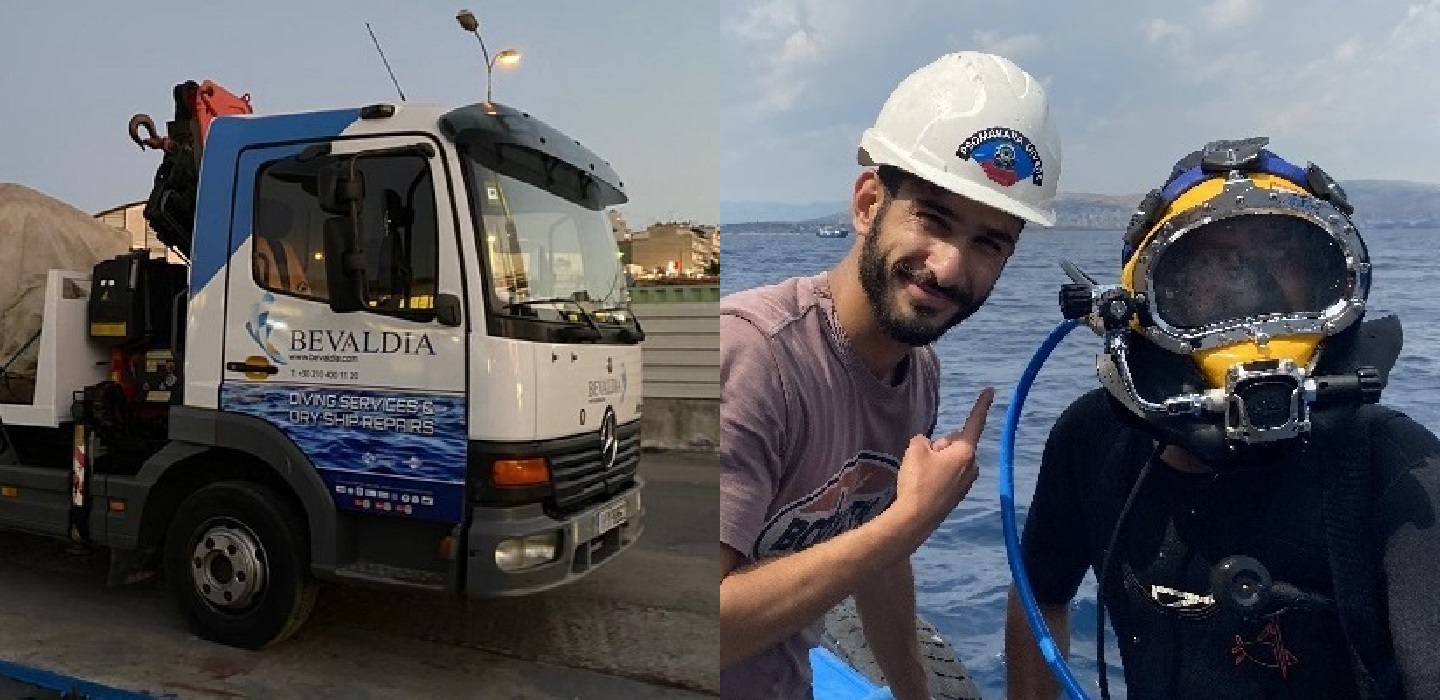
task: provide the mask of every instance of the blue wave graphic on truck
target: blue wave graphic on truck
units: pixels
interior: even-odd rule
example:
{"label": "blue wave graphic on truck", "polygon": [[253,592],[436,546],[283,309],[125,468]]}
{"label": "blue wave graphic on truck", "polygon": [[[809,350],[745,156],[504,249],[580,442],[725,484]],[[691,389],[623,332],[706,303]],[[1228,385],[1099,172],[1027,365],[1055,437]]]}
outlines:
{"label": "blue wave graphic on truck", "polygon": [[271,308],[275,300],[275,294],[266,292],[252,307],[251,316],[245,326],[250,336],[272,361],[279,365],[287,365],[287,360],[284,354],[271,340],[275,327],[271,320]]}
{"label": "blue wave graphic on truck", "polygon": [[464,396],[337,387],[230,382],[221,387],[221,408],[262,418],[283,431],[317,467],[340,508],[458,523],[463,513],[467,447],[466,406]]}

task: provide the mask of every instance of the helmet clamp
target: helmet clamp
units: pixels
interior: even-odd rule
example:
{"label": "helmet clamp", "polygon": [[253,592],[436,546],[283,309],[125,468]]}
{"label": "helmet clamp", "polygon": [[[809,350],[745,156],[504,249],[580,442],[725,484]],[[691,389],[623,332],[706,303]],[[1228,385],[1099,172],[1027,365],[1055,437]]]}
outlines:
{"label": "helmet clamp", "polygon": [[1232,171],[1232,178],[1237,171],[1253,171],[1258,165],[1264,146],[1268,145],[1270,138],[1261,136],[1237,140],[1219,140],[1208,143],[1202,148],[1200,166],[1203,172],[1212,173]]}

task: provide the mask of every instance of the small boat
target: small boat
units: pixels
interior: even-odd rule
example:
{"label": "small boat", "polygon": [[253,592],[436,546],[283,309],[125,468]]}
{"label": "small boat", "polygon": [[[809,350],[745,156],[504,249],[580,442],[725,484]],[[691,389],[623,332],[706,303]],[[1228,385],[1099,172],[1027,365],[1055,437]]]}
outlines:
{"label": "small boat", "polygon": [[826,225],[820,227],[816,233],[817,237],[826,238],[844,238],[848,236],[849,231],[843,227]]}

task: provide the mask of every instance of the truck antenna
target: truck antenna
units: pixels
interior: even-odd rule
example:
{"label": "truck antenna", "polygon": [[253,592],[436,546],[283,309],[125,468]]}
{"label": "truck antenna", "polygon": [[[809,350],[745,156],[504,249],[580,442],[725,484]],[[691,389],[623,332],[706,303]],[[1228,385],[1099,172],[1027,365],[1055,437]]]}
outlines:
{"label": "truck antenna", "polygon": [[367,21],[366,26],[387,70],[400,96],[402,103],[406,100],[405,96],[385,55],[369,23]]}

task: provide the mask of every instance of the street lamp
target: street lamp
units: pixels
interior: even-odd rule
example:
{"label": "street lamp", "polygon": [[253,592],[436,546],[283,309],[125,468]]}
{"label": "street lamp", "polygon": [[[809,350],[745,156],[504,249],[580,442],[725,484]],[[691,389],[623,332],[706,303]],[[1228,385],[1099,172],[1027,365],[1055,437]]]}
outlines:
{"label": "street lamp", "polygon": [[504,49],[491,58],[479,31],[479,21],[471,10],[466,9],[459,12],[456,16],[457,21],[464,30],[474,34],[481,47],[487,70],[487,82],[486,105],[487,109],[492,108],[491,102],[493,75],[493,70],[496,64],[507,67],[512,67],[519,64],[521,57],[520,52],[515,49]]}

